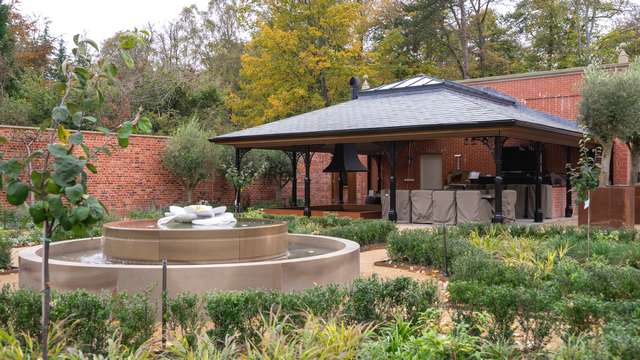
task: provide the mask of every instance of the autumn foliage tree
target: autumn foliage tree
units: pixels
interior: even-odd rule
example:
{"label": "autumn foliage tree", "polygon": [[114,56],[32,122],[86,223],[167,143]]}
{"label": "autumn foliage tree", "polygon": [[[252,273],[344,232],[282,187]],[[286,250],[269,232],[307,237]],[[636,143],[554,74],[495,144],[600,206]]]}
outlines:
{"label": "autumn foliage tree", "polygon": [[231,109],[233,122],[243,127],[264,123],[332,104],[347,97],[349,92],[348,81],[362,65],[361,39],[354,35],[359,6],[357,2],[334,0],[298,1],[270,0],[265,3],[266,8],[260,18],[258,29],[246,47],[242,60],[240,90],[227,101]]}

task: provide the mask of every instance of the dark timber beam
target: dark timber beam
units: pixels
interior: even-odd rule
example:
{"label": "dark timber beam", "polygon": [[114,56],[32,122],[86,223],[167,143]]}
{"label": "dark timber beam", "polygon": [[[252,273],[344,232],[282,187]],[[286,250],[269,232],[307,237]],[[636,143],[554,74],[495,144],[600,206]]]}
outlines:
{"label": "dark timber beam", "polygon": [[307,146],[304,152],[303,157],[305,170],[304,187],[304,216],[311,217],[311,211],[310,204],[311,200],[310,189],[311,184],[310,173],[311,157],[310,148],[311,147]]}
{"label": "dark timber beam", "polygon": [[493,223],[503,223],[504,221],[502,203],[503,181],[502,164],[503,158],[502,160],[503,146],[506,138],[502,136],[494,136],[494,157],[496,172],[494,180],[494,217],[492,220]]}
{"label": "dark timber beam", "polygon": [[389,181],[390,186],[389,195],[389,202],[390,200],[388,219],[393,222],[397,221],[396,200],[396,145],[397,145],[395,141],[391,141],[388,146],[388,157],[390,166]]}
{"label": "dark timber beam", "polygon": [[382,158],[381,154],[376,156],[377,170],[377,190],[378,194],[380,194],[382,189]]}
{"label": "dark timber beam", "polygon": [[568,169],[571,165],[571,147],[566,146],[566,165],[565,169],[566,175],[566,192],[565,197],[566,195],[565,217],[573,217],[573,203],[572,196],[571,179],[570,174]]}
{"label": "dark timber beam", "polygon": [[372,165],[372,159],[371,155],[367,155],[367,191],[366,193],[368,197],[369,195],[369,193],[372,187],[371,171]]}
{"label": "dark timber beam", "polygon": [[288,153],[290,158],[292,167],[291,182],[292,185],[291,192],[290,206],[295,208],[297,205],[297,172],[298,154],[295,150]]}
{"label": "dark timber beam", "polygon": [[539,223],[543,222],[544,215],[542,209],[542,184],[543,148],[543,144],[539,142],[535,143],[536,169],[535,194],[535,203],[534,222]]}
{"label": "dark timber beam", "polygon": [[342,171],[340,171],[338,177],[338,203],[341,205],[345,204],[344,203],[344,190],[345,182],[346,172]]}

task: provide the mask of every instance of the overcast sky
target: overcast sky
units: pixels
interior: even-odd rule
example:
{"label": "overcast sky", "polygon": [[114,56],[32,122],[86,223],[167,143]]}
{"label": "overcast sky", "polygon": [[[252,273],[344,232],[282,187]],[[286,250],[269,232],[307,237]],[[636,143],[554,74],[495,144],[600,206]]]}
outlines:
{"label": "overcast sky", "polygon": [[69,45],[75,33],[86,33],[87,37],[99,43],[111,36],[117,31],[135,28],[140,28],[149,23],[160,25],[177,17],[181,10],[186,6],[195,4],[202,9],[206,8],[207,0],[60,0],[21,0],[19,4],[20,11],[24,14],[37,16],[41,18],[47,18],[50,22],[50,28],[54,36],[62,36]]}

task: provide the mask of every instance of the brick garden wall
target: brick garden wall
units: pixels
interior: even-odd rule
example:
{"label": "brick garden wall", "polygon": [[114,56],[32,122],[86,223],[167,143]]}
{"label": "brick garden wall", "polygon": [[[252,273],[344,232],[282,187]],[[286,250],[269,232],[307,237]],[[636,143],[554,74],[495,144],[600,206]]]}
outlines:
{"label": "brick garden wall", "polygon": [[[125,150],[118,147],[113,137],[109,137],[97,132],[83,132],[86,143],[90,146],[102,145],[106,143],[114,145],[112,156],[101,155],[96,163],[98,174],[89,174],[89,191],[100,199],[110,211],[121,213],[136,209],[167,206],[176,203],[182,203],[187,199],[184,190],[178,180],[161,164],[161,155],[168,138],[160,136],[132,135],[130,139],[130,144]],[[15,157],[24,157],[26,153],[25,138],[32,137],[36,140],[31,145],[32,150],[43,148],[46,144],[50,131],[36,138],[38,130],[33,128],[0,126],[0,134],[10,141],[0,146],[0,150],[6,158]],[[232,204],[234,197],[233,187],[219,174],[213,174],[212,179],[201,183],[193,194],[194,201],[203,200],[218,204]],[[242,201],[251,203],[274,200],[276,191],[275,186],[259,179],[247,189]],[[0,198],[3,207],[7,205],[4,193]]]}
{"label": "brick garden wall", "polygon": [[[477,87],[488,87],[504,93],[517,99],[533,109],[545,112],[571,120],[577,120],[578,107],[580,100],[580,89],[584,74],[580,68],[573,71],[560,71],[553,73],[548,73],[538,76],[511,76],[468,80],[463,82],[466,85]],[[630,166],[630,155],[628,149],[623,143],[616,141],[614,145],[613,170],[613,184],[626,184],[628,180],[628,173]],[[564,158],[553,155],[559,153],[546,151],[545,160],[553,162],[564,161]],[[607,66],[612,71],[623,71],[627,66],[623,64]]]}

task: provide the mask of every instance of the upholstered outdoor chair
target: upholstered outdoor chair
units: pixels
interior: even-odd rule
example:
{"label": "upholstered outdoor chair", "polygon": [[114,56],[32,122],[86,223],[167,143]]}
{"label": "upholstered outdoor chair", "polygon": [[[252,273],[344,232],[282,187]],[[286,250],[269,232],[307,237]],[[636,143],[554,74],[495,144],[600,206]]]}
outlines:
{"label": "upholstered outdoor chair", "polygon": [[456,215],[458,224],[471,223],[490,223],[492,217],[493,211],[491,203],[481,191],[477,190],[466,190],[460,191],[456,191]]}
{"label": "upholstered outdoor chair", "polygon": [[438,224],[456,224],[456,202],[455,195],[456,191],[440,190],[435,190],[432,195],[433,199],[433,223]]}
{"label": "upholstered outdoor chair", "polygon": [[414,223],[424,224],[433,222],[433,190],[412,190],[410,195],[411,201],[411,222]]}

